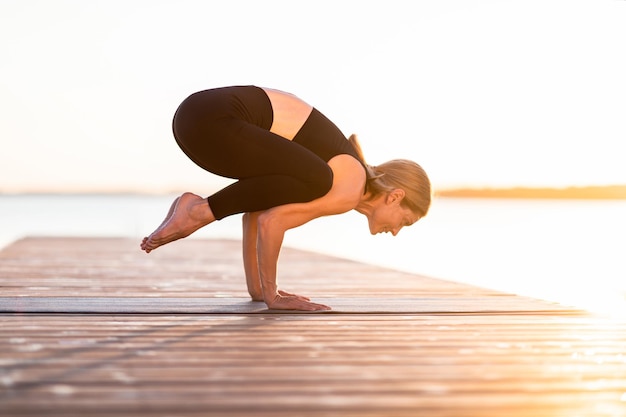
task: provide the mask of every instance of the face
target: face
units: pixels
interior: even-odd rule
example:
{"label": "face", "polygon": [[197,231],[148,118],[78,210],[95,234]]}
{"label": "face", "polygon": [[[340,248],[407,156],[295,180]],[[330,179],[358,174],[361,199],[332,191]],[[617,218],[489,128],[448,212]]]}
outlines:
{"label": "face", "polygon": [[404,197],[404,191],[398,189],[381,198],[376,204],[373,210],[367,217],[371,234],[385,233],[389,232],[396,236],[403,227],[412,225],[419,220],[419,216],[401,204],[401,202]]}

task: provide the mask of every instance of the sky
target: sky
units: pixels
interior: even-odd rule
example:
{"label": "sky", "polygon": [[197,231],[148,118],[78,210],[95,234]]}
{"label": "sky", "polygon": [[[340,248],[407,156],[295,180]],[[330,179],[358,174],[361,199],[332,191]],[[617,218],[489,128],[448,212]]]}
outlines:
{"label": "sky", "polygon": [[623,143],[626,139],[626,4],[624,0],[523,0],[427,0],[417,1],[319,0],[312,2],[265,0],[196,1],[186,0],[0,0],[0,192],[49,191],[128,191],[161,192],[188,190],[202,194],[227,183],[193,165],[178,148],[171,133],[171,119],[180,101],[195,91],[221,86],[254,84],[292,92],[325,113],[345,134],[358,133],[367,161],[374,164],[395,158],[410,158],[424,166],[436,189],[456,187],[553,186],[626,184]]}

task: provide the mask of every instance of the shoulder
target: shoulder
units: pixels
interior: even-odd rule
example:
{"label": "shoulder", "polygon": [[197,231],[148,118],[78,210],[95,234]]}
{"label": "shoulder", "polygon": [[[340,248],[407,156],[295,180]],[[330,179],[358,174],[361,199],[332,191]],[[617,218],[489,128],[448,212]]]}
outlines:
{"label": "shoulder", "polygon": [[332,158],[328,163],[333,173],[333,182],[331,190],[322,199],[327,199],[331,206],[342,212],[348,211],[356,207],[362,196],[365,188],[366,176],[365,170],[362,164],[352,156],[347,154],[341,154]]}
{"label": "shoulder", "polygon": [[336,175],[344,176],[348,178],[354,178],[356,179],[361,177],[365,180],[365,170],[362,164],[355,156],[348,154],[340,154],[331,158],[328,162],[328,164]]}

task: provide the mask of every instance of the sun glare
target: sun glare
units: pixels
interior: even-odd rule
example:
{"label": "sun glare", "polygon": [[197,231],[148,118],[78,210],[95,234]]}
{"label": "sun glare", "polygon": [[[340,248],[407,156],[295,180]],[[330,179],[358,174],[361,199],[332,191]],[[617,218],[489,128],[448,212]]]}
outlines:
{"label": "sun glare", "polygon": [[596,294],[590,294],[587,292],[580,292],[571,295],[571,302],[582,307],[592,313],[610,317],[616,319],[626,319],[626,298],[623,294],[619,294],[604,292]]}

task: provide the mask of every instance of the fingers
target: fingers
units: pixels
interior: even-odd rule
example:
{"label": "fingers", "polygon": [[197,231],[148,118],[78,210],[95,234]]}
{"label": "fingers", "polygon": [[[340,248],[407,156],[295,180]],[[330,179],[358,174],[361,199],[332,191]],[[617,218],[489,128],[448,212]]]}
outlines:
{"label": "fingers", "polygon": [[315,308],[313,311],[331,311],[332,309],[331,307],[326,305],[314,303],[311,304],[316,307]]}
{"label": "fingers", "polygon": [[279,290],[278,291],[279,295],[287,297],[291,296],[294,297],[301,299],[301,300],[310,301],[310,298],[303,296],[286,292],[287,291]]}
{"label": "fingers", "polygon": [[308,311],[327,311],[331,310],[331,307],[321,304],[306,301],[302,300],[299,300],[300,303],[297,309],[297,310]]}
{"label": "fingers", "polygon": [[325,305],[311,302],[303,299],[296,296],[289,296],[277,295],[275,299],[270,303],[267,304],[270,309],[283,310],[313,311],[327,311],[332,309],[330,307]]}

